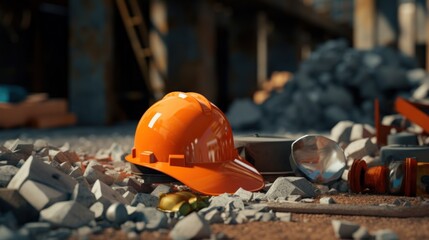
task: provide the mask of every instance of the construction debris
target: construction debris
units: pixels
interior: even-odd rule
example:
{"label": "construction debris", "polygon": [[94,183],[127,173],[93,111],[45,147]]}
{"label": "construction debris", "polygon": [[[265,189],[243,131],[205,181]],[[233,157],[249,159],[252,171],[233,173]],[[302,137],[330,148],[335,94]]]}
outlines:
{"label": "construction debris", "polygon": [[45,209],[40,212],[40,216],[41,220],[47,221],[56,226],[60,227],[77,228],[86,225],[91,221],[94,220],[94,214],[78,202],[74,201],[65,201],[63,202],[58,202],[50,207]]}
{"label": "construction debris", "polygon": [[126,208],[124,204],[120,203],[112,203],[114,204],[110,205],[106,212],[106,219],[113,223],[117,225],[119,225],[127,221],[128,219],[128,213]]}
{"label": "construction debris", "polygon": [[360,228],[360,225],[347,221],[341,220],[343,221],[337,220],[332,220],[332,225],[334,229],[335,235],[337,238],[342,239],[351,239],[353,238],[353,234]]}
{"label": "construction debris", "polygon": [[[348,47],[345,40],[332,40],[318,47],[307,60],[303,61],[298,70],[282,89],[273,92],[263,103],[259,105],[246,102],[245,108],[242,99],[228,111],[228,116],[235,130],[247,130],[267,132],[295,131],[312,129],[319,130],[327,130],[334,126],[338,121],[347,120],[360,123],[373,123],[373,99],[377,97],[381,99],[383,105],[390,103],[397,95],[411,96],[411,90],[419,86],[425,78],[425,74],[413,74],[418,70],[415,62],[411,59],[400,53],[388,48],[376,48],[372,50],[356,50]],[[248,111],[252,111],[251,120],[248,120]]]}
{"label": "construction debris", "polygon": [[178,222],[175,226],[171,231],[169,235],[171,238],[176,240],[181,239],[198,239],[209,238],[211,234],[210,224],[203,218],[198,215],[196,212],[190,214]]}

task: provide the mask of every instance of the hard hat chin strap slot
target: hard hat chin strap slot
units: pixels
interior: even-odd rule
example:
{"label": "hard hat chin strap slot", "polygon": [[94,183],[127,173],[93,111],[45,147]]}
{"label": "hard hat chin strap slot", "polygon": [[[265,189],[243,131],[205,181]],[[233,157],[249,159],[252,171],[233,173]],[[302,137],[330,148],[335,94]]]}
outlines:
{"label": "hard hat chin strap slot", "polygon": [[184,166],[182,167],[186,166],[185,157],[183,154],[170,154],[169,157],[169,162],[171,166]]}
{"label": "hard hat chin strap slot", "polygon": [[141,162],[149,163],[153,163],[157,162],[157,160],[153,152],[149,151],[144,151],[140,153],[140,158]]}

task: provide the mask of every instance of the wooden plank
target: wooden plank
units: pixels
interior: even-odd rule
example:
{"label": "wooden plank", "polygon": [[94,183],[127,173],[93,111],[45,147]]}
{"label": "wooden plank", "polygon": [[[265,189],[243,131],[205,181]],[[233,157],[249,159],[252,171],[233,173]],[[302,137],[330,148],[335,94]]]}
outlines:
{"label": "wooden plank", "polygon": [[279,212],[303,213],[306,214],[317,214],[340,215],[366,216],[383,217],[407,218],[410,217],[425,217],[429,216],[429,208],[425,206],[415,206],[411,207],[399,206],[393,207],[365,205],[352,205],[340,204],[324,205],[320,204],[300,203],[269,203],[268,207],[273,210]]}
{"label": "wooden plank", "polygon": [[422,44],[422,45],[426,43],[427,37],[428,32],[423,30],[427,28],[427,17],[428,17],[427,13],[427,9],[426,0],[416,0],[416,27],[416,42],[418,45]]}
{"label": "wooden plank", "polygon": [[75,114],[71,113],[67,113],[65,114],[47,115],[35,117],[30,119],[29,123],[31,127],[40,128],[51,128],[68,126],[75,125],[77,121]]}
{"label": "wooden plank", "polygon": [[376,4],[377,13],[376,16],[376,42],[377,46],[396,46],[398,37],[398,5],[397,0],[392,0],[390,1],[377,1]]}
{"label": "wooden plank", "polygon": [[354,25],[354,47],[358,49],[372,49],[375,45],[375,18],[376,14],[375,7],[375,0],[355,0]]}
{"label": "wooden plank", "polygon": [[400,51],[409,56],[415,56],[416,30],[416,7],[414,2],[404,2],[400,3],[398,11],[398,17],[399,21],[400,33],[398,44]]}
{"label": "wooden plank", "polygon": [[267,79],[268,63],[268,42],[267,44],[268,38],[268,26],[266,14],[264,12],[260,12],[258,15],[257,24],[257,79],[259,88],[261,89],[263,84]]}
{"label": "wooden plank", "polygon": [[0,104],[0,127],[5,128],[17,127],[26,125],[29,121],[29,119],[48,115],[61,115],[67,113],[67,101],[64,99],[52,99],[47,101],[37,102],[30,101],[17,104]]}

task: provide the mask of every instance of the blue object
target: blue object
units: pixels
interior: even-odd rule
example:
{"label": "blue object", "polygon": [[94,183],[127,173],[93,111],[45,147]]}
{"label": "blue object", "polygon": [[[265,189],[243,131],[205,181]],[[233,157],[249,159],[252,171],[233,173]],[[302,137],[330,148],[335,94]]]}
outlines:
{"label": "blue object", "polygon": [[15,103],[23,101],[27,96],[27,91],[23,88],[19,86],[13,85],[0,85],[0,103]]}

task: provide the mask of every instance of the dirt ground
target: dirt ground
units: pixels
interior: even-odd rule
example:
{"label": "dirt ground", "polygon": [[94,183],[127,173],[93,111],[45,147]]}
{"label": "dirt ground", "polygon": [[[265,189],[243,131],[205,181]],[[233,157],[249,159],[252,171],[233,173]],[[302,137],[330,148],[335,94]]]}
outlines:
{"label": "dirt ground", "polygon": [[[331,220],[347,220],[364,226],[372,233],[378,230],[387,229],[393,230],[401,239],[429,239],[429,216],[421,218],[395,218],[339,215],[313,214],[298,214],[292,213],[292,222],[254,222],[235,225],[215,224],[211,225],[212,232],[219,237],[223,236],[226,239],[255,239],[259,240],[264,239],[336,239],[333,228],[331,224]],[[375,205],[383,203],[393,203],[398,196],[342,194],[331,196],[339,204],[364,205]],[[109,229],[98,235],[92,235],[89,239],[127,239],[127,235],[119,230]],[[144,232],[139,235],[137,239],[168,239],[168,231],[156,232]],[[418,204],[418,198],[412,198],[400,197],[409,201],[413,205]]]}

